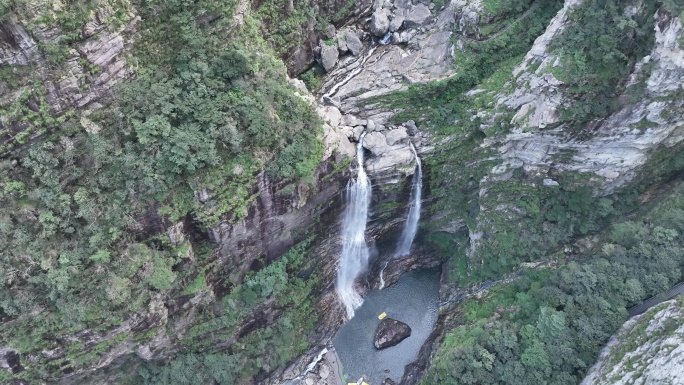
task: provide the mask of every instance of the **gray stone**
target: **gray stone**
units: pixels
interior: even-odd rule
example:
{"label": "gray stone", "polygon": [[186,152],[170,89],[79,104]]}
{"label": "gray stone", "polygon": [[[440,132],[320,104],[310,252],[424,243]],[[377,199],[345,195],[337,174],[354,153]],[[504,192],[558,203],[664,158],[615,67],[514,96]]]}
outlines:
{"label": "gray stone", "polygon": [[323,96],[323,101],[325,105],[333,106],[339,109],[341,108],[341,101],[339,97],[335,97]]}
{"label": "gray stone", "polygon": [[333,39],[334,38],[336,34],[336,30],[334,26],[335,25],[330,24],[325,30],[325,34],[326,38],[331,39]]}
{"label": "gray stone", "polygon": [[346,45],[348,49],[352,54],[356,56],[357,55],[363,50],[363,44],[359,38],[356,34],[356,33],[351,32],[347,32],[345,37],[346,43]]}
{"label": "gray stone", "polygon": [[18,373],[24,370],[21,365],[20,360],[20,353],[14,350],[4,347],[0,347],[0,367],[8,370],[12,374]]}
{"label": "gray stone", "polygon": [[370,31],[377,37],[382,37],[388,32],[390,22],[388,16],[388,11],[384,9],[379,9],[375,11],[371,17]]}
{"label": "gray stone", "polygon": [[395,9],[397,9],[399,13],[406,11],[410,8],[412,4],[411,0],[395,0],[393,6],[394,4]]}
{"label": "gray stone", "polygon": [[390,21],[389,26],[389,31],[391,32],[395,32],[401,29],[405,19],[403,16],[397,15]]}
{"label": "gray stone", "polygon": [[370,119],[368,119],[367,122],[366,127],[369,132],[373,132],[376,128],[376,125],[374,121]]}
{"label": "gray stone", "polygon": [[400,321],[389,318],[385,318],[379,324],[375,334],[374,345],[376,349],[382,349],[396,345],[411,335],[411,328],[406,324]]}
{"label": "gray stone", "polygon": [[337,45],[340,52],[340,53],[344,54],[344,53],[348,52],[347,42],[343,34],[338,34],[336,38]]}
{"label": "gray stone", "polygon": [[545,178],[544,180],[543,178],[543,185],[549,187],[559,186],[559,184],[558,182],[554,180],[549,178]]}
{"label": "gray stone", "polygon": [[335,45],[330,46],[324,43],[321,47],[321,54],[320,52],[321,60],[321,64],[327,73],[334,67],[339,57],[338,47]]}
{"label": "gray stone", "polygon": [[373,156],[380,156],[389,150],[386,138],[382,133],[378,132],[372,132],[365,135],[363,143],[363,147],[369,150]]}
{"label": "gray stone", "polygon": [[399,127],[399,128],[385,132],[386,141],[388,145],[393,146],[398,143],[408,138],[407,130],[403,127]]}
{"label": "gray stone", "polygon": [[419,4],[411,7],[406,16],[404,23],[404,28],[416,28],[424,26],[430,23],[432,19],[432,15],[427,5]]}
{"label": "gray stone", "polygon": [[354,115],[346,114],[344,116],[343,114],[341,121],[342,125],[353,126],[360,126],[358,125],[365,126],[367,123],[367,121],[363,119],[356,118]]}
{"label": "gray stone", "polygon": [[354,140],[358,142],[360,140],[360,136],[362,135],[365,130],[366,129],[362,126],[354,126],[353,129]]}
{"label": "gray stone", "polygon": [[331,371],[330,370],[329,366],[324,363],[320,366],[318,373],[322,380],[323,379],[327,379],[329,376]]}
{"label": "gray stone", "polygon": [[392,38],[391,40],[392,44],[398,44],[406,42],[401,40],[401,34],[397,32],[395,32],[392,34]]}
{"label": "gray stone", "polygon": [[418,135],[419,131],[414,121],[413,120],[409,120],[404,123],[403,126],[406,127],[406,130],[409,136],[413,136]]}
{"label": "gray stone", "polygon": [[341,121],[342,115],[339,110],[339,109],[333,106],[326,106],[323,110],[324,115],[324,119],[333,127],[337,127],[339,126]]}

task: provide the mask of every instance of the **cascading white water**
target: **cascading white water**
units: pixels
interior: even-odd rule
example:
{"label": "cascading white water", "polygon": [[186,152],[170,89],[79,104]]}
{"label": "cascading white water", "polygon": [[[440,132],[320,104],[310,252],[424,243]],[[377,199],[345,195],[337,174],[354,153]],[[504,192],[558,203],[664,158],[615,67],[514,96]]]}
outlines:
{"label": "cascading white water", "polygon": [[422,168],[421,161],[416,152],[415,148],[411,142],[411,149],[415,157],[416,163],[416,171],[414,175],[411,193],[411,201],[408,216],[403,228],[402,232],[395,255],[396,256],[404,256],[409,254],[411,246],[416,235],[420,216],[421,206],[422,180]]}
{"label": "cascading white water", "polygon": [[365,133],[363,133],[357,145],[357,152],[358,172],[356,180],[351,179],[348,183],[346,193],[347,203],[342,226],[342,252],[337,274],[336,290],[347,311],[349,320],[354,316],[354,312],[363,302],[362,297],[354,290],[354,283],[357,277],[367,268],[369,253],[365,238],[365,233],[371,194],[371,186],[370,181],[364,169],[363,140]]}
{"label": "cascading white water", "polygon": [[384,276],[384,272],[389,262],[385,262],[385,263],[381,271],[380,272],[380,279],[379,290],[383,289],[385,285]]}

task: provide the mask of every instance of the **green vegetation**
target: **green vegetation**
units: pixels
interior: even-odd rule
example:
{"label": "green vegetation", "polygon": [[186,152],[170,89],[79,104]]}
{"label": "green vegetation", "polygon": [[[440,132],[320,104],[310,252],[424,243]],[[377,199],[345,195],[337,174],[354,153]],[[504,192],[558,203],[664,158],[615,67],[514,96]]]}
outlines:
{"label": "green vegetation", "polygon": [[[150,299],[201,293],[208,284],[207,270],[214,262],[202,241],[173,246],[163,232],[166,226],[192,213],[206,226],[244,218],[253,199],[257,173],[265,169],[271,178],[297,183],[310,180],[323,152],[318,116],[286,81],[286,70],[260,35],[258,22],[246,15],[242,28],[236,28],[232,17],[236,2],[232,0],[151,2],[139,0],[132,3],[141,16],[140,37],[130,60],[136,76],[115,90],[112,98],[101,100],[107,105],[86,116],[69,113],[56,116],[45,100],[45,88],[37,78],[15,80],[19,70],[3,69],[1,76],[28,90],[20,99],[0,112],[7,120],[24,127],[2,151],[12,151],[0,161],[0,320],[5,325],[0,333],[3,345],[20,350],[26,369],[15,377],[33,382],[54,381],[64,371],[91,365],[119,340],[94,348],[66,337],[85,329],[105,334],[139,312],[147,312]],[[294,276],[305,264],[291,256],[242,282],[230,282],[226,300],[246,305],[240,312],[230,311],[234,328],[246,320],[259,298],[275,298],[285,311],[273,315],[272,322],[241,333],[241,343],[253,344],[255,351],[226,354],[246,354],[239,360],[246,369],[231,372],[237,383],[267,368],[273,369],[306,346],[306,334],[313,326],[305,298],[316,279],[305,281]],[[64,50],[78,35],[97,2],[71,1],[59,12],[46,14],[41,22],[59,25],[69,38],[40,48],[60,67]],[[282,339],[282,354],[251,361],[264,349],[257,340],[261,338]],[[67,350],[66,357],[50,361],[39,351],[59,348]],[[202,203],[195,195],[195,191],[210,191],[210,199]],[[202,322],[211,322],[214,312],[207,310]],[[211,338],[199,332],[192,334],[200,340]],[[27,361],[29,355],[39,357],[36,363]],[[285,282],[263,281],[274,277]],[[278,284],[278,288],[255,289]],[[31,146],[21,146],[33,138]]]}
{"label": "green vegetation", "polygon": [[[412,87],[405,93],[389,96],[378,102],[404,110],[396,119],[399,123],[412,118],[432,130],[436,136],[447,138],[427,160],[433,203],[430,207],[437,219],[427,227],[427,239],[448,261],[449,276],[462,287],[487,279],[497,279],[516,270],[524,275],[513,283],[496,287],[485,300],[469,299],[459,308],[463,312],[441,345],[424,378],[423,384],[474,384],[497,383],[522,384],[577,384],[608,338],[626,318],[626,308],[681,281],[684,262],[680,257],[682,240],[682,186],[668,202],[644,218],[625,220],[643,205],[638,195],[650,186],[673,177],[683,167],[679,147],[655,152],[633,186],[614,195],[597,198],[593,187],[600,183],[596,176],[550,169],[546,175],[527,172],[521,167],[507,167],[501,175],[491,171],[498,163],[496,149],[482,144],[487,139],[497,139],[509,131],[513,114],[504,107],[495,108],[496,97],[515,83],[511,71],[539,31],[536,21],[543,27],[561,4],[557,2],[538,2],[531,8],[526,2],[484,1],[484,6],[496,13],[493,24],[480,30],[482,41],[464,40],[465,50],[457,52],[457,74],[445,81]],[[561,53],[563,65],[551,71],[568,85],[568,91],[576,100],[561,117],[578,125],[611,113],[622,103],[634,102],[644,87],[636,84],[626,91],[623,79],[652,45],[653,14],[660,4],[644,3],[636,14],[624,13],[628,2],[589,1],[572,11],[571,24],[554,43],[553,49]],[[563,248],[582,237],[586,242],[607,229],[600,247],[593,248],[583,258],[568,262],[577,250],[563,254]],[[547,261],[546,268],[525,271],[520,264],[531,261]],[[533,23],[511,23],[526,7],[531,14],[525,18]],[[560,163],[575,154],[569,151],[556,154]],[[545,186],[541,180],[550,177],[559,185]],[[651,123],[644,121],[634,128],[647,129]],[[480,237],[473,245],[468,243],[468,235]],[[617,98],[628,91],[630,98]]]}
{"label": "green vegetation", "polygon": [[617,223],[610,228],[600,244],[591,255],[554,270],[528,270],[522,278],[511,285],[497,288],[484,300],[468,300],[462,306],[461,325],[450,332],[441,346],[422,383],[458,384],[523,383],[571,384],[580,381],[585,371],[595,360],[599,350],[626,318],[626,308],[636,304],[646,298],[664,291],[684,278],[684,260],[680,257],[684,251],[684,184],[678,184],[673,195],[640,219]]}
{"label": "green vegetation", "polygon": [[661,3],[655,1],[644,2],[638,12],[632,12],[628,6],[634,3],[630,0],[592,0],[583,3],[569,12],[569,17],[572,22],[554,42],[554,49],[561,54],[562,64],[557,74],[559,79],[569,84],[565,91],[574,101],[563,113],[562,119],[572,120],[579,124],[598,118],[605,117],[619,107],[618,97],[625,91],[624,79],[632,70],[634,64],[649,52],[654,38],[653,27],[653,16]]}
{"label": "green vegetation", "polygon": [[[139,378],[132,382],[143,384],[195,384],[209,380],[221,384],[235,384],[257,375],[261,371],[268,372],[287,363],[307,348],[307,335],[313,330],[315,319],[313,312],[311,291],[319,283],[315,275],[305,278],[302,272],[309,270],[313,263],[308,250],[310,239],[295,246],[280,259],[246,278],[242,284],[232,289],[230,293],[221,299],[220,314],[215,314],[214,306],[208,307],[184,338],[183,344],[188,350],[163,365],[155,363],[148,364],[139,371]],[[268,303],[275,303],[276,322],[266,326],[263,318],[270,316],[264,313]],[[238,339],[223,349],[215,349],[237,335]]]}

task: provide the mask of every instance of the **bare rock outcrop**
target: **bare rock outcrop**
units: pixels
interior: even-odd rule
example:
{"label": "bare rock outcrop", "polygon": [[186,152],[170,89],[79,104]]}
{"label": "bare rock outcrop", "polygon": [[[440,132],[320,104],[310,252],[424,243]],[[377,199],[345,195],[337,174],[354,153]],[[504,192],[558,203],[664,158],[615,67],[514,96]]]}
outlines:
{"label": "bare rock outcrop", "polygon": [[374,12],[371,18],[370,29],[371,33],[377,37],[381,37],[385,35],[388,31],[390,24],[389,17],[389,13],[386,9],[382,8]]}
{"label": "bare rock outcrop", "polygon": [[380,350],[397,345],[402,341],[411,335],[411,330],[410,326],[400,321],[390,318],[386,318],[381,321],[376,330],[374,341],[375,348]]}
{"label": "bare rock outcrop", "polygon": [[404,22],[404,26],[407,28],[412,28],[421,27],[426,25],[430,23],[432,19],[432,15],[430,10],[428,6],[422,3],[411,7],[406,15]]}
{"label": "bare rock outcrop", "polygon": [[681,300],[674,299],[656,306],[644,314],[637,316],[626,322],[610,340],[599,356],[599,361],[590,369],[586,378],[582,381],[581,385],[606,384],[621,385],[638,383],[647,384],[681,384],[684,371],[684,308]]}
{"label": "bare rock outcrop", "polygon": [[321,64],[327,73],[329,72],[336,64],[339,57],[339,53],[338,46],[334,44],[330,45],[324,43],[321,44],[320,57]]}
{"label": "bare rock outcrop", "polygon": [[[563,85],[549,69],[561,64],[559,57],[549,50],[552,39],[564,28],[569,10],[580,2],[576,0],[569,0],[552,21],[544,34],[537,39],[534,45],[523,61],[513,72],[517,86],[510,92],[498,98],[497,106],[515,111],[512,122],[514,129],[502,142],[498,150],[504,161],[504,166],[492,170],[493,174],[502,175],[512,168],[523,167],[528,171],[538,170],[542,172],[552,165],[562,171],[592,172],[602,179],[602,191],[607,194],[634,179],[638,174],[639,167],[646,163],[652,151],[661,146],[670,148],[684,140],[684,128],[681,123],[684,117],[681,113],[682,102],[675,94],[675,90],[684,80],[684,52],[677,37],[682,36],[682,24],[678,17],[669,17],[661,13],[657,16],[666,22],[655,22],[655,45],[650,54],[636,65],[629,84],[634,84],[642,74],[641,69],[645,64],[651,68],[645,81],[645,95],[640,101],[629,105],[591,126],[590,133],[582,137],[570,137],[560,121],[560,110],[566,101]],[[561,153],[566,154],[562,162],[557,162]],[[561,125],[552,129],[546,127],[552,124]]]}

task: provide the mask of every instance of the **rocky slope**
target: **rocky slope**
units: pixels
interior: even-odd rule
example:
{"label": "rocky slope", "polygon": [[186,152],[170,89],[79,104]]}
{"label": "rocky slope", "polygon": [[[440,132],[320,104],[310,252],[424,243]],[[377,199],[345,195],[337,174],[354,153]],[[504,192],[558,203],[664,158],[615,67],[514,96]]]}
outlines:
{"label": "rocky slope", "polygon": [[[513,70],[514,84],[510,93],[498,97],[494,109],[503,108],[514,111],[512,120],[513,128],[497,149],[504,161],[503,166],[491,171],[495,175],[500,175],[511,169],[523,167],[529,172],[545,173],[552,166],[558,169],[593,174],[602,179],[601,188],[604,195],[631,181],[636,177],[640,166],[644,165],[653,151],[659,148],[671,149],[684,139],[682,130],[681,101],[675,95],[684,78],[684,52],[679,42],[682,31],[681,19],[662,10],[657,13],[655,23],[655,45],[648,56],[636,65],[627,82],[630,88],[645,83],[644,94],[636,104],[630,104],[602,120],[588,126],[580,133],[572,132],[560,120],[561,111],[568,102],[568,97],[564,92],[564,83],[554,76],[553,68],[560,65],[560,55],[549,49],[554,37],[560,34],[567,20],[568,10],[582,3],[577,1],[566,1],[564,6],[519,65]],[[559,159],[564,152],[567,159]]]}
{"label": "rocky slope", "polygon": [[[41,352],[25,352],[0,346],[2,367],[14,373],[22,370],[16,359],[22,354],[27,362],[58,360],[81,345],[80,353],[97,355],[90,367],[65,368],[63,383],[111,383],[110,373],[132,356],[147,361],[163,361],[184,349],[179,340],[202,315],[219,311],[218,299],[249,274],[277,261],[286,251],[306,237],[307,230],[318,235],[310,255],[315,257],[312,267],[322,283],[315,289],[314,309],[319,318],[306,353],[284,367],[272,368],[257,381],[264,383],[333,383],[335,359],[331,354],[316,362],[319,352],[328,345],[343,317],[333,289],[338,250],[338,220],[344,206],[340,195],[348,175],[345,160],[354,156],[354,144],[366,130],[364,146],[371,156],[365,162],[374,187],[373,210],[367,234],[375,240],[372,266],[360,282],[363,289],[375,286],[380,268],[389,255],[382,252],[398,233],[410,187],[406,177],[413,173],[413,156],[408,144],[413,143],[421,155],[428,157],[440,144],[461,140],[457,134],[436,143],[428,133],[429,122],[417,119],[397,122],[392,118],[401,111],[376,104],[375,98],[408,89],[410,85],[448,78],[459,72],[456,51],[462,49],[469,33],[477,37],[489,18],[478,2],[451,1],[441,8],[430,2],[395,0],[360,4],[348,12],[359,17],[321,33],[308,23],[305,43],[287,57],[292,72],[300,72],[316,58],[328,72],[319,93],[320,103],[296,80],[300,95],[316,105],[325,123],[323,136],[327,147],[312,183],[287,183],[269,178],[264,172],[258,174],[247,216],[239,223],[226,219],[206,229],[190,217],[175,225],[158,218],[170,243],[190,248],[186,259],[193,260],[193,239],[206,236],[217,250],[206,288],[189,296],[162,292],[113,331],[82,330],[63,338],[69,342]],[[568,24],[568,11],[582,2],[568,0],[527,54],[510,74],[510,81],[498,89],[473,89],[468,95],[491,102],[471,114],[482,122],[480,128],[485,133],[505,119],[512,129],[502,134],[489,136],[464,158],[465,170],[479,161],[483,154],[497,166],[488,168],[484,177],[476,182],[480,200],[479,215],[469,226],[463,217],[453,218],[444,226],[438,213],[432,219],[445,234],[468,230],[471,256],[481,241],[486,241],[491,212],[506,212],[512,222],[517,218],[516,202],[486,199],[496,186],[509,181],[520,169],[536,183],[553,189],[560,172],[589,173],[598,194],[608,194],[638,179],[658,150],[676,148],[684,140],[682,102],[678,93],[684,80],[684,51],[680,45],[683,25],[678,17],[659,11],[655,23],[655,44],[650,54],[634,67],[628,82],[631,86],[644,85],[642,98],[575,133],[561,119],[561,111],[569,101],[564,84],[553,73],[561,62],[551,43]],[[45,10],[42,2],[28,2],[23,12],[0,21],[0,64],[11,66],[10,76],[0,78],[0,105],[9,112],[18,100],[40,117],[73,117],[83,131],[96,132],[101,129],[89,116],[101,107],[114,85],[128,77],[135,63],[126,57],[136,39],[139,20],[129,2],[102,2],[74,32],[77,36],[56,62],[50,49],[67,33],[38,21]],[[29,141],[37,141],[52,128],[4,114],[0,120],[2,153],[19,148]],[[283,310],[273,301],[260,305],[220,347],[228,349],[237,337],[276,323]],[[391,282],[408,269],[440,264],[438,256],[419,252],[393,263],[387,270],[385,281]],[[341,1],[318,4],[327,15],[342,8]],[[458,295],[445,272],[443,297]],[[211,199],[211,191],[201,190],[194,192],[201,203]],[[414,369],[404,382],[413,383],[419,379],[420,368]],[[432,349],[428,344],[421,357],[425,366]],[[30,73],[37,75],[41,84],[24,81]],[[440,324],[430,343],[439,339]],[[136,340],[137,335],[149,335],[144,342]],[[651,353],[655,343],[643,345]],[[239,12],[250,12],[244,3]]]}
{"label": "rocky slope", "polygon": [[582,385],[601,384],[651,384],[656,383],[679,384],[684,382],[680,374],[684,371],[684,312],[681,299],[674,299],[658,305],[642,315],[637,316],[627,321],[611,339],[601,353],[598,362],[590,369],[586,378],[582,381]]}
{"label": "rocky slope", "polygon": [[[262,170],[250,193],[254,198],[243,221],[235,222],[227,218],[205,232],[204,225],[190,215],[175,224],[158,216],[154,207],[146,214],[145,222],[166,241],[182,250],[182,258],[193,264],[196,260],[195,249],[209,239],[217,250],[207,274],[206,288],[190,295],[165,291],[159,293],[137,313],[127,315],[117,327],[107,330],[84,329],[58,336],[50,348],[39,351],[2,346],[3,367],[13,374],[19,374],[39,363],[62,367],[61,383],[109,383],[122,381],[120,366],[147,361],[160,362],[184,351],[181,340],[211,310],[233,285],[243,282],[247,275],[279,260],[286,251],[312,233],[318,234],[311,253],[316,257],[311,267],[322,284],[317,287],[314,301],[315,313],[320,315],[315,332],[308,341],[312,348],[283,375],[284,368],[272,368],[274,377],[300,372],[296,365],[306,365],[332,336],[343,317],[333,288],[337,264],[339,216],[343,207],[341,194],[347,175],[347,159],[353,157],[360,130],[374,130],[366,146],[371,152],[369,166],[376,190],[374,219],[368,229],[380,242],[398,230],[404,210],[403,203],[389,204],[408,194],[410,186],[405,176],[413,174],[413,161],[408,142],[422,143],[415,125],[385,128],[351,115],[342,115],[335,106],[317,108],[323,120],[323,139],[326,146],[320,165],[313,176],[315,183],[290,183],[271,179]],[[43,21],[59,14],[59,1],[50,10],[41,2],[26,2],[21,11],[1,20],[0,60],[12,75],[0,82],[0,105],[4,108],[0,128],[5,151],[21,150],[26,143],[33,143],[55,130],[55,126],[8,113],[17,105],[25,105],[44,119],[70,119],[88,133],[96,134],[102,129],[91,116],[99,111],[112,95],[112,88],[127,79],[135,69],[130,49],[138,37],[136,11],[128,2],[100,2],[75,31],[66,31]],[[278,322],[283,310],[274,300],[259,305],[238,327],[234,336],[217,344],[219,350],[229,348],[237,339]],[[199,190],[194,194],[201,203],[213,200],[213,191]],[[65,50],[57,53],[49,50],[68,37],[70,42]],[[308,91],[295,81],[301,96],[313,103]],[[29,81],[29,73],[37,74],[39,82]],[[375,284],[371,275],[362,286]],[[413,266],[435,262],[427,259]],[[409,265],[417,258],[406,258]]]}

